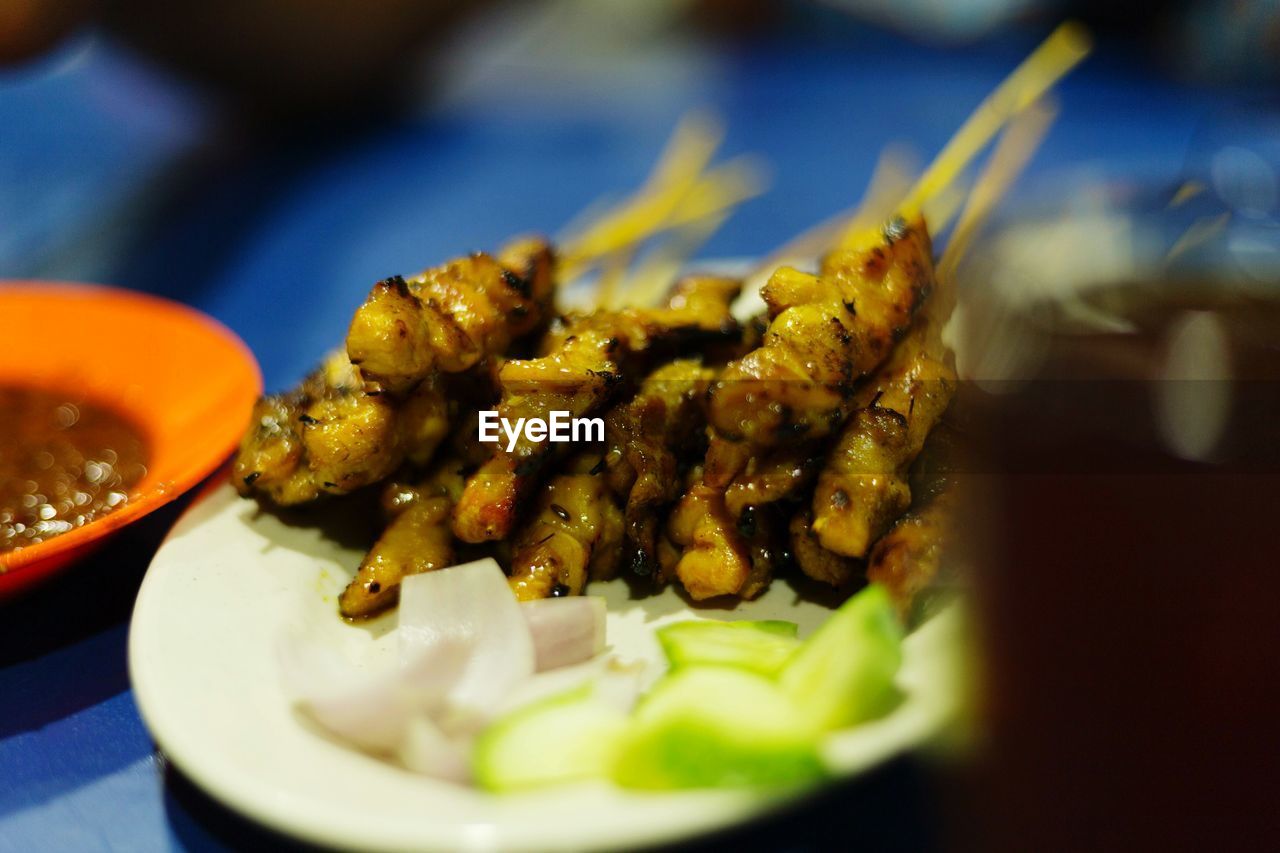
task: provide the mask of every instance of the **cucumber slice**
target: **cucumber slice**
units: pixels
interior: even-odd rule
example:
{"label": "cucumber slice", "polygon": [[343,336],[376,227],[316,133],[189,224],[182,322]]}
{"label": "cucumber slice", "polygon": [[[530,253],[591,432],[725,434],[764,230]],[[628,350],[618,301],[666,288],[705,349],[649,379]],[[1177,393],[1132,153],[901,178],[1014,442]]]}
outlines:
{"label": "cucumber slice", "polygon": [[902,659],[901,645],[902,631],[889,596],[883,587],[872,584],[853,596],[810,637],[804,642],[780,673],[779,684],[794,702],[809,725],[823,731],[852,725],[882,716],[898,704],[901,696],[893,681]]}
{"label": "cucumber slice", "polygon": [[628,725],[627,715],[597,697],[591,684],[518,709],[486,729],[477,740],[473,757],[474,777],[482,788],[497,792],[521,790],[584,779],[607,776],[621,738]]}
{"label": "cucumber slice", "polygon": [[613,769],[613,780],[621,786],[651,790],[724,787],[758,787],[801,783],[822,777],[826,772],[817,752],[816,732],[805,727],[802,716],[774,681],[742,668],[704,666],[681,669],[663,679],[635,712],[633,725],[624,738]]}
{"label": "cucumber slice", "polygon": [[741,667],[771,677],[777,674],[801,644],[796,638],[797,627],[795,623],[779,620],[726,622],[710,621],[684,621],[661,627],[657,632],[658,639],[672,670],[690,666],[709,664]]}

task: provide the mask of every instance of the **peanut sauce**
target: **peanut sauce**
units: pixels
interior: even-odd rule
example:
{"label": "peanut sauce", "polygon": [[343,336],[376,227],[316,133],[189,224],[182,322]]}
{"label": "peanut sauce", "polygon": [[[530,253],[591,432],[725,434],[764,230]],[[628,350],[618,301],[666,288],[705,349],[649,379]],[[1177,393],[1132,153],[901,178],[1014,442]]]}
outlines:
{"label": "peanut sauce", "polygon": [[30,388],[0,386],[0,553],[20,549],[70,531],[120,507],[129,500],[131,488],[146,475],[148,458],[146,443],[140,430],[111,410],[81,400],[77,394]]}

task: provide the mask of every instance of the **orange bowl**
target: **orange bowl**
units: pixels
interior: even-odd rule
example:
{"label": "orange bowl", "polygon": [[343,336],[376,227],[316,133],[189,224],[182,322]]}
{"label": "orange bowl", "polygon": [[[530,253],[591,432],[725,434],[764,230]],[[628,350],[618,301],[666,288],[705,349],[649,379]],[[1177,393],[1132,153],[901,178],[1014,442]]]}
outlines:
{"label": "orange bowl", "polygon": [[10,595],[72,563],[96,546],[105,536],[181,495],[218,467],[236,446],[263,385],[255,359],[242,341],[215,320],[191,308],[160,298],[102,286],[45,282],[0,282],[0,384],[68,390],[119,413],[144,433],[150,453],[147,473],[122,507],[69,532],[18,550],[0,553],[0,598]]}

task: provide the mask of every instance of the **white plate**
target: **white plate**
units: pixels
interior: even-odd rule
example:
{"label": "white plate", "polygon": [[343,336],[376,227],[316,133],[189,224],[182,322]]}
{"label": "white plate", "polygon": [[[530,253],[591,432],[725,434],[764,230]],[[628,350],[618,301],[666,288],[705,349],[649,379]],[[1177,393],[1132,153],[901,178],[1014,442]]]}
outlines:
{"label": "white plate", "polygon": [[[357,626],[338,619],[335,600],[362,557],[360,548],[341,544],[315,527],[285,521],[237,495],[225,482],[205,494],[188,510],[155,556],[142,586],[132,620],[129,649],[131,675],[139,710],[161,748],[178,767],[216,799],[272,828],[317,843],[370,850],[417,849],[465,850],[630,849],[725,827],[785,803],[787,795],[722,791],[634,795],[603,784],[582,784],[525,795],[494,796],[417,776],[331,740],[296,714],[280,685],[274,652],[277,636],[287,628],[301,628],[339,646],[367,645],[390,625],[388,619]],[[943,667],[951,619],[936,619],[910,637],[902,679],[911,699],[888,719],[828,739],[825,755],[840,775],[854,774],[929,736],[951,712],[952,679]],[[629,600],[625,583],[594,584],[590,592],[608,597],[610,644],[619,656],[661,661],[653,628],[677,619],[782,618],[798,622],[804,636],[831,612],[825,605],[799,599],[790,585],[778,581],[761,599],[730,609],[692,609],[673,591],[641,600]]]}

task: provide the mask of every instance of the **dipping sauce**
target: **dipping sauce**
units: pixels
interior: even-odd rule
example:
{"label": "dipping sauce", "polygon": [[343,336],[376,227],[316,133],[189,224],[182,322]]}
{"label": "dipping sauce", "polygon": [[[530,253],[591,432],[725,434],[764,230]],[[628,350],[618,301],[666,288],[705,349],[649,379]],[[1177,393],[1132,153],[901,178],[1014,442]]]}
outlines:
{"label": "dipping sauce", "polygon": [[78,399],[78,394],[31,388],[0,386],[0,553],[39,543],[81,526],[127,503],[132,487],[146,475],[148,452],[142,432],[114,411]]}

